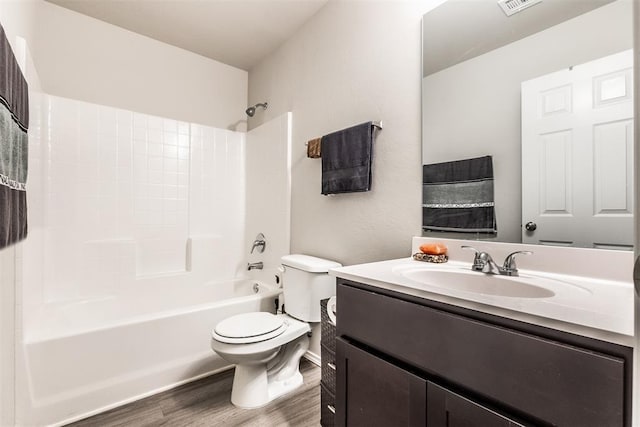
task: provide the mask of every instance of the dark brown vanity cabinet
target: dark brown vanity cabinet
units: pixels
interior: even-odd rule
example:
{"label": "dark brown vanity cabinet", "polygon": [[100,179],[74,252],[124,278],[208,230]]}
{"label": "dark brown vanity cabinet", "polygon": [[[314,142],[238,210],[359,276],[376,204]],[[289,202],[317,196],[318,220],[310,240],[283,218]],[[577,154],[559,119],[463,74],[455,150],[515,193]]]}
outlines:
{"label": "dark brown vanity cabinet", "polygon": [[336,426],[421,426],[436,427],[544,425],[587,427],[630,426],[632,349],[626,347],[545,328],[340,279],[337,292],[340,315],[337,331],[336,361],[337,367]]}

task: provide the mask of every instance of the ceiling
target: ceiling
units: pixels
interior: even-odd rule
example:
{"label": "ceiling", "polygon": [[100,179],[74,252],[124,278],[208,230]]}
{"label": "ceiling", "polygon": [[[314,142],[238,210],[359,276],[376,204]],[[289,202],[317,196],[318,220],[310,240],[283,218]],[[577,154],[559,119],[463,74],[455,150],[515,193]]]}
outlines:
{"label": "ceiling", "polygon": [[241,69],[248,70],[259,63],[261,59],[273,51],[292,35],[329,0],[47,0],[47,1],[163,42],[182,48]]}
{"label": "ceiling", "polygon": [[509,17],[505,15],[498,5],[496,0],[449,0],[423,16],[423,77],[503,46],[525,37],[531,35],[612,2],[614,0],[543,0],[542,2]]}

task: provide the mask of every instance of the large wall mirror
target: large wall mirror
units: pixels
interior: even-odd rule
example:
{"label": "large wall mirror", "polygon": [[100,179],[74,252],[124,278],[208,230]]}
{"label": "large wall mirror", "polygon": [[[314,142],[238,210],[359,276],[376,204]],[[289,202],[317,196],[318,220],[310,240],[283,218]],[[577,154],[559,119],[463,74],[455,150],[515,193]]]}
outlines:
{"label": "large wall mirror", "polygon": [[[531,0],[532,6],[507,16],[496,0],[449,0],[423,16],[422,131],[422,164],[427,165],[491,156],[493,196],[484,194],[489,187],[476,185],[474,171],[468,178],[473,186],[440,186],[436,195],[429,185],[423,185],[423,212],[430,196],[446,200],[452,193],[460,191],[478,199],[477,205],[494,205],[496,233],[448,233],[423,227],[423,235],[462,238],[480,238],[508,242],[617,249],[633,249],[633,61],[632,0]],[[454,203],[445,212],[456,212]],[[507,1],[507,8],[517,2]]]}

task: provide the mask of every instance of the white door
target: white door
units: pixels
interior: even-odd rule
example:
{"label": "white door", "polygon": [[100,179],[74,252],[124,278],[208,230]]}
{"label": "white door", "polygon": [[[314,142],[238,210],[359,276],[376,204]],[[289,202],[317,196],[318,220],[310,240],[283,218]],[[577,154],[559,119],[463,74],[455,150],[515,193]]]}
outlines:
{"label": "white door", "polygon": [[631,249],[633,244],[633,127],[632,73],[633,57],[632,51],[626,51],[522,83],[522,233],[523,243],[619,249]]}

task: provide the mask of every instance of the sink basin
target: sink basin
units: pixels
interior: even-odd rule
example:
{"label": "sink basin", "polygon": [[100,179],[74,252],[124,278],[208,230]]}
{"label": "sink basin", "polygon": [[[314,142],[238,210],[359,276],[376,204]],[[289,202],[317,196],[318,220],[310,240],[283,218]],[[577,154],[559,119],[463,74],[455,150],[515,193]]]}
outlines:
{"label": "sink basin", "polygon": [[555,280],[537,277],[523,277],[491,275],[460,268],[425,267],[419,267],[394,269],[394,273],[398,274],[412,281],[429,287],[496,296],[520,298],[550,298],[556,294],[552,289],[558,286],[560,282]]}

